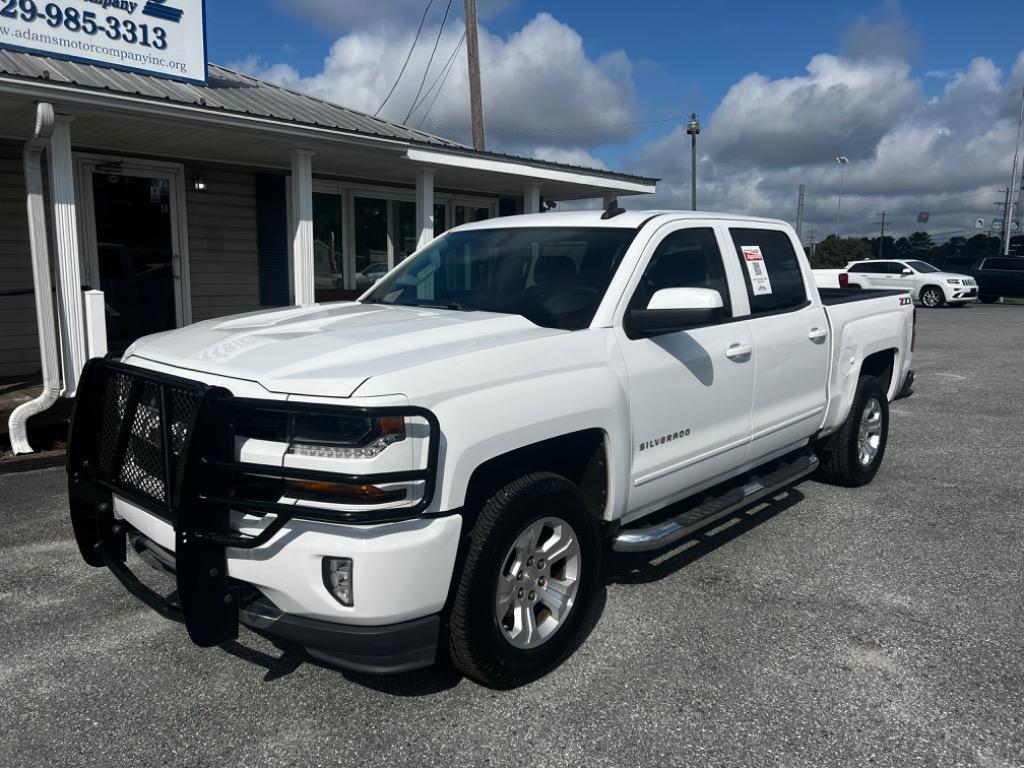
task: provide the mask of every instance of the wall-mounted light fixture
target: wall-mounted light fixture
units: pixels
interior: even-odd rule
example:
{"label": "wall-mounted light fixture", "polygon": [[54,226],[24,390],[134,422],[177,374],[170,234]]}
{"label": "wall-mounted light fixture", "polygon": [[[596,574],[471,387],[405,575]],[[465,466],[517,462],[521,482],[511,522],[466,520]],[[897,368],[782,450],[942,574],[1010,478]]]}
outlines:
{"label": "wall-mounted light fixture", "polygon": [[203,192],[207,191],[208,187],[207,181],[202,177],[197,175],[192,177],[193,187],[196,192]]}

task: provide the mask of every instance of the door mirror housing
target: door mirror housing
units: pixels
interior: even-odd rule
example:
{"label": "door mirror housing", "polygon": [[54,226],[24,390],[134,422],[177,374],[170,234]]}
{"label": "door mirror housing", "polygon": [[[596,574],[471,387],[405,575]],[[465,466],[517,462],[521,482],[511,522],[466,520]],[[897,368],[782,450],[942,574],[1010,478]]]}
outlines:
{"label": "door mirror housing", "polygon": [[904,267],[901,272],[901,275],[906,276],[912,275],[915,273],[910,268]]}
{"label": "door mirror housing", "polygon": [[721,294],[716,290],[700,288],[666,288],[658,291],[652,296],[646,309],[634,309],[630,311],[628,333],[631,338],[651,337],[716,323],[725,317],[724,303]]}

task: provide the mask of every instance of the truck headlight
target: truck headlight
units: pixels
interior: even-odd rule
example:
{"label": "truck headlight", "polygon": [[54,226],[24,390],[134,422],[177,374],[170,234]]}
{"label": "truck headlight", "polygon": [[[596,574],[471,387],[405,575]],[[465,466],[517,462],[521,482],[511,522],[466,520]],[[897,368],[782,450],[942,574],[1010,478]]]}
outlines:
{"label": "truck headlight", "polygon": [[946,283],[954,285],[959,285],[962,281],[959,279],[946,279]]}
{"label": "truck headlight", "polygon": [[288,443],[288,454],[336,459],[373,458],[390,445],[406,438],[405,418],[398,416],[377,416],[308,414],[298,413],[288,414],[269,411],[242,415],[235,424],[236,435],[241,437]]}
{"label": "truck headlight", "polygon": [[349,607],[354,605],[353,584],[353,561],[349,558],[340,558],[324,557],[322,567],[323,579],[326,589],[343,605]]}

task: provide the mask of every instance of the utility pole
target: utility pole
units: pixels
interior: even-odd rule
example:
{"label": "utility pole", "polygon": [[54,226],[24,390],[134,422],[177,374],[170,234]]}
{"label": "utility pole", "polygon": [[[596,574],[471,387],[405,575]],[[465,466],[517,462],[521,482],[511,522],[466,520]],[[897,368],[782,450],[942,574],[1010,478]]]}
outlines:
{"label": "utility pole", "polygon": [[697,153],[696,146],[697,136],[700,132],[700,124],[696,113],[692,113],[690,121],[687,128],[687,133],[691,138],[691,206],[693,211],[697,211]]}
{"label": "utility pole", "polygon": [[465,0],[466,43],[469,73],[470,97],[473,141],[474,147],[477,151],[485,151],[485,135],[481,88],[477,17],[476,0]]}
{"label": "utility pole", "polygon": [[838,194],[836,220],[835,235],[838,240],[839,237],[839,228],[843,182],[845,173],[845,167],[849,164],[849,160],[847,156],[843,155],[836,157],[836,161],[840,168],[840,180]]}
{"label": "utility pole", "polygon": [[1004,202],[995,202],[996,207],[1003,209],[1003,224],[1000,233],[1003,240],[1003,247],[1002,249],[1003,255],[1008,255],[1010,224],[1009,219],[1012,213],[1012,208],[1011,204],[1012,196],[1012,187],[1007,187],[1005,191],[1005,198]]}
{"label": "utility pole", "polygon": [[816,243],[817,227],[812,226],[809,231],[809,240],[808,244],[809,252],[809,259],[813,259],[815,252]]}
{"label": "utility pole", "polygon": [[802,231],[805,196],[805,187],[804,183],[799,185],[798,203],[796,225],[796,230],[798,235],[798,239],[802,244]]}
{"label": "utility pole", "polygon": [[[1010,187],[1010,192],[1005,209],[1004,224],[1004,237],[1003,256],[1009,255],[1010,241],[1012,234],[1012,225],[1011,220],[1013,216],[1012,196],[1018,185],[1017,178],[1019,155],[1022,131],[1024,127],[1024,87],[1022,90],[1020,113],[1017,136],[1011,174]],[[1020,206],[1018,201],[1018,212]]]}
{"label": "utility pole", "polygon": [[881,220],[881,229],[879,245],[879,252],[878,257],[879,259],[883,258],[884,248],[885,227],[886,223],[887,212],[883,210],[880,214]]}

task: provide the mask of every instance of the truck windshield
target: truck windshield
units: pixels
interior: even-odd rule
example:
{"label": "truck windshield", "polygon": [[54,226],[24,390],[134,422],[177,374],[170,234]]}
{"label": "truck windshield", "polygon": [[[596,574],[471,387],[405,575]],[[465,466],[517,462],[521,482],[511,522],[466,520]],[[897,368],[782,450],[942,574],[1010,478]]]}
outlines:
{"label": "truck windshield", "polygon": [[934,266],[925,262],[917,260],[906,261],[906,264],[919,273],[928,273],[941,271]]}
{"label": "truck windshield", "polygon": [[488,228],[446,233],[409,260],[364,297],[364,302],[470,311],[475,310],[523,316],[539,326],[572,330],[588,327],[618,265],[635,236],[636,229],[535,227],[531,228]]}

